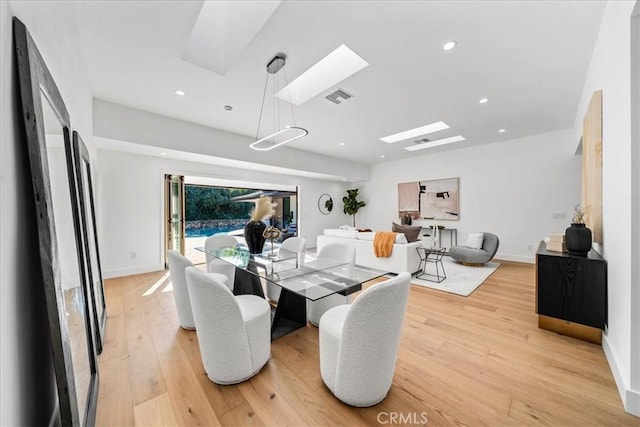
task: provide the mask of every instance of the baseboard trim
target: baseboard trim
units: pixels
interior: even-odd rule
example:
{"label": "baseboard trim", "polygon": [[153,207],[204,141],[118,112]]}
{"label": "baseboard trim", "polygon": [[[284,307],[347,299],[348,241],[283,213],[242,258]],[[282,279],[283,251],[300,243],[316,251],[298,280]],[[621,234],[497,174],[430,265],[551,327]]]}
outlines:
{"label": "baseboard trim", "polygon": [[161,265],[142,266],[127,268],[108,270],[103,271],[103,278],[106,279],[121,277],[158,271],[165,269],[163,265],[159,264]]}
{"label": "baseboard trim", "polygon": [[640,394],[639,392],[628,389],[623,377],[621,375],[615,355],[608,341],[607,335],[603,333],[602,347],[611,370],[622,402],[626,412],[636,416],[640,417]]}
{"label": "baseboard trim", "polygon": [[640,417],[640,392],[632,390],[626,390],[626,395],[627,403],[624,409],[629,413],[637,417]]}

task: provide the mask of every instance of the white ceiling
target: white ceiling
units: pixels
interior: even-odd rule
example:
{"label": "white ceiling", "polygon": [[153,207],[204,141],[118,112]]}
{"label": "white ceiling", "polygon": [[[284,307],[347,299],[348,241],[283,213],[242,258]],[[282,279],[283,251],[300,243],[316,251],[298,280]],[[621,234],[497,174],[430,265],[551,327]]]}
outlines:
{"label": "white ceiling", "polygon": [[[77,18],[94,97],[199,124],[255,137],[268,61],[279,51],[288,54],[286,67],[289,82],[343,43],[367,61],[371,65],[295,109],[297,124],[308,129],[310,135],[292,143],[291,147],[369,164],[427,154],[429,150],[412,153],[402,148],[412,144],[411,140],[388,145],[378,138],[441,120],[451,127],[430,137],[443,138],[460,134],[468,140],[459,146],[482,144],[572,127],[605,3],[595,1],[283,1],[223,76],[181,60],[186,44],[203,2],[199,1],[94,1],[61,3],[62,7],[74,3],[72,12]],[[323,98],[339,86],[355,97],[337,106]],[[445,53],[441,44],[452,39],[459,41],[456,49]],[[482,96],[490,99],[485,105],[477,102]],[[186,96],[176,96],[175,89],[182,89]],[[233,112],[224,111],[224,105],[233,105]]]}

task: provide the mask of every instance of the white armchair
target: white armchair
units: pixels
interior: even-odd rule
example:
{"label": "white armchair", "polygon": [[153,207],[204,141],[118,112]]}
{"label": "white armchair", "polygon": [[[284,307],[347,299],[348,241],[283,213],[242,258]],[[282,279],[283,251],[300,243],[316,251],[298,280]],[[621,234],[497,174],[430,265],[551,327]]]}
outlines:
{"label": "white armchair", "polygon": [[238,242],[236,238],[230,235],[224,234],[218,234],[208,237],[205,241],[205,248],[207,271],[211,273],[218,273],[226,275],[228,279],[227,283],[232,292],[234,291],[235,271],[235,266],[214,257],[206,252],[207,250],[218,249],[226,247],[235,247]]}
{"label": "white armchair", "polygon": [[235,384],[246,380],[257,374],[270,358],[271,328],[270,307],[266,300],[254,295],[246,295],[234,296],[227,286],[213,276],[206,274],[194,267],[189,267],[186,271],[189,293],[191,298],[196,329],[203,365],[209,378],[217,384]]}
{"label": "white armchair", "polygon": [[[307,311],[308,321],[314,325],[318,326],[322,315],[329,309],[339,305],[350,303],[350,296],[346,296],[338,294],[333,294],[316,301],[311,301],[307,300]],[[322,247],[318,254],[318,258],[325,258],[343,261],[352,265],[355,263],[356,251],[354,247],[347,244],[337,243],[330,243]]]}
{"label": "white armchair", "polygon": [[403,321],[407,303],[410,280],[410,273],[404,272],[395,277],[372,286],[361,293],[351,305],[339,305],[329,310],[321,317],[319,329],[320,339],[320,368],[323,381],[336,397],[348,405],[359,407],[373,406],[385,398],[392,384]]}
{"label": "white armchair", "polygon": [[[194,266],[192,262],[178,252],[170,249],[167,253],[170,276],[179,322],[181,327],[188,330],[194,330],[195,328],[190,297],[188,291],[185,273],[185,269]],[[221,274],[209,273],[215,277],[226,285],[228,280],[226,276]]]}
{"label": "white armchair", "polygon": [[[298,256],[298,262],[303,264],[305,253],[306,243],[306,239],[302,237],[290,237],[282,243],[279,249],[283,253],[287,252],[285,251],[296,253]],[[280,287],[267,281],[266,288],[267,292],[267,296],[271,301],[276,302],[279,300],[281,289]],[[280,251],[278,255],[280,256]]]}

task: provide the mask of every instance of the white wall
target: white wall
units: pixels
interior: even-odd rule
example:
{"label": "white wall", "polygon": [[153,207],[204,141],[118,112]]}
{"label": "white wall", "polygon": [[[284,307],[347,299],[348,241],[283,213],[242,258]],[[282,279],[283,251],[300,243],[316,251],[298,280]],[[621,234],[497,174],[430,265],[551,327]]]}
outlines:
{"label": "white wall", "polygon": [[[632,182],[631,174],[632,164],[631,138],[630,81],[630,19],[634,1],[609,1],[606,7],[576,117],[574,128],[575,135],[582,134],[582,121],[589,101],[593,92],[602,88],[603,94],[603,242],[601,250],[608,263],[608,327],[604,337],[603,346],[627,411],[640,415],[640,394],[638,389],[631,389],[631,365],[638,369],[640,358],[637,349],[632,354],[631,347],[632,335],[637,338],[638,323],[632,321],[631,312],[640,310],[637,299],[632,298],[632,286],[636,290],[640,283],[631,281],[632,258],[636,264],[640,255],[632,252],[631,196]],[[633,168],[639,168],[638,159],[634,158]],[[637,182],[634,188],[638,191]]]}
{"label": "white wall", "polygon": [[[362,185],[362,199],[368,203],[358,218],[358,225],[380,230],[390,230],[392,221],[398,222],[397,183],[459,177],[460,193],[460,221],[439,221],[439,224],[458,229],[458,242],[463,245],[469,232],[485,231],[495,233],[501,239],[497,257],[504,259],[529,262],[534,262],[536,250],[540,240],[552,233],[562,233],[570,223],[573,206],[580,201],[581,157],[575,155],[576,140],[571,130],[566,130],[522,138],[465,149],[456,149],[418,156],[414,158],[377,165],[372,168],[372,180]],[[565,218],[553,219],[553,214],[562,214]],[[421,221],[416,223],[427,224],[431,222]]]}
{"label": "white wall", "polygon": [[[316,237],[325,228],[334,228],[350,221],[342,212],[340,201],[346,187],[344,183],[273,174],[158,157],[107,150],[98,150],[97,207],[99,218],[99,233],[102,267],[105,278],[163,269],[163,232],[163,197],[163,178],[166,173],[222,179],[239,182],[255,183],[257,187],[273,184],[299,186],[299,224],[300,236],[307,238],[307,247],[315,247]],[[318,199],[322,193],[329,193],[336,203],[331,215],[322,215],[317,208]],[[135,251],[135,259],[131,256]]]}
{"label": "white wall", "polygon": [[13,48],[12,25],[11,18],[15,15],[24,22],[35,41],[59,89],[69,111],[73,127],[81,132],[88,144],[91,144],[92,126],[92,101],[78,42],[77,31],[69,17],[59,12],[55,2],[4,1],[0,2],[0,165],[0,311],[0,425],[45,425],[50,422],[56,403],[55,379],[49,343],[49,335],[42,282],[38,262],[38,238],[28,158],[26,151]]}

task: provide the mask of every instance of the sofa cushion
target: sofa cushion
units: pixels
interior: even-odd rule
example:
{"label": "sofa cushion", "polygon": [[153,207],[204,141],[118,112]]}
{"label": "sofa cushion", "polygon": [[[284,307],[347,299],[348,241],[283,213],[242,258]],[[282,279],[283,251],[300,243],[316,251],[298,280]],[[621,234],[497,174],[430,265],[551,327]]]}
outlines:
{"label": "sofa cushion", "polygon": [[[358,232],[356,235],[356,239],[362,240],[373,241],[375,238],[376,232]],[[402,233],[398,233],[396,234],[395,243],[398,244],[407,244],[408,242],[405,235]]]}
{"label": "sofa cushion", "polygon": [[329,236],[339,237],[350,238],[355,238],[358,233],[356,229],[324,229],[323,234]]}
{"label": "sofa cushion", "polygon": [[392,222],[392,232],[404,233],[408,242],[414,242],[419,240],[420,234],[422,227],[418,226],[400,225]]}

